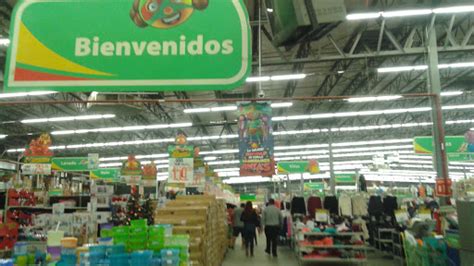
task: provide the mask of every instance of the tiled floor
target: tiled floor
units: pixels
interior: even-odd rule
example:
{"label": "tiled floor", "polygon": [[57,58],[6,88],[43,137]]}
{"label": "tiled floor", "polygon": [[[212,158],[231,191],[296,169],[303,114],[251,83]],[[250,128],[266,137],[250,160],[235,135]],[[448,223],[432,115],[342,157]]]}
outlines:
{"label": "tiled floor", "polygon": [[[294,251],[287,247],[279,247],[279,257],[275,258],[271,257],[264,253],[265,238],[262,234],[258,241],[259,244],[256,248],[255,253],[255,257],[249,258],[245,256],[245,251],[241,249],[240,245],[233,250],[229,250],[224,261],[223,266],[263,266],[270,265],[293,266],[300,266]],[[399,266],[401,264],[389,259],[384,258],[378,254],[370,253],[368,262],[364,265],[371,266]],[[313,264],[304,264],[304,266],[319,265],[317,266],[330,265],[347,265],[347,263],[325,264],[315,263]],[[240,239],[238,239],[237,243],[241,243]]]}

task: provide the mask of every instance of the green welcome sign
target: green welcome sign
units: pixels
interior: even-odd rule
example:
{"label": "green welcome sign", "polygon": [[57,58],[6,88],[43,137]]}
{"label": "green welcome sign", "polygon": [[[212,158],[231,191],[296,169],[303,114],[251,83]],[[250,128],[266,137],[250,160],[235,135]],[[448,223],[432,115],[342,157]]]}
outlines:
{"label": "green welcome sign", "polygon": [[90,178],[96,180],[115,181],[117,181],[119,178],[121,169],[117,168],[109,168],[105,169],[98,169],[90,171]]}
{"label": "green welcome sign", "polygon": [[62,171],[67,172],[72,172],[89,171],[88,158],[89,157],[63,157],[65,158],[58,157],[54,157],[51,162],[52,166],[52,170]]}
{"label": "green welcome sign", "polygon": [[[446,151],[449,161],[467,161],[474,160],[474,145],[467,142],[465,136],[445,136],[445,143]],[[433,137],[415,137],[413,142],[414,146],[414,152],[418,154],[423,154],[432,155],[434,151],[433,142]]]}
{"label": "green welcome sign", "polygon": [[356,181],[356,174],[354,173],[338,173],[340,174],[335,174],[335,180],[337,184],[354,184]]}
{"label": "green welcome sign", "polygon": [[67,92],[106,91],[222,90],[235,88],[243,83],[250,72],[251,64],[250,29],[248,15],[242,0],[60,0],[19,0],[12,15],[11,32],[11,43],[7,57],[5,77],[5,92],[12,92],[48,89]]}
{"label": "green welcome sign", "polygon": [[278,165],[277,163],[278,174],[283,174],[302,173],[310,173],[315,174],[320,172],[319,164],[314,160],[310,160],[308,161],[298,161],[278,162]]}

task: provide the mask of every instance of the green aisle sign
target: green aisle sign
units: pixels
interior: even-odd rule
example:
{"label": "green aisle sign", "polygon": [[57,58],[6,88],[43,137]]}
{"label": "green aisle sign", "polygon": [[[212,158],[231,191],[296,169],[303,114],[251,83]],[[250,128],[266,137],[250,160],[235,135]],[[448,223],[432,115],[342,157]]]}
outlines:
{"label": "green aisle sign", "polygon": [[[446,136],[445,139],[447,156],[450,161],[467,161],[474,160],[474,155],[473,148],[472,144],[467,143],[464,136]],[[432,137],[414,137],[414,152],[418,154],[423,154],[432,155],[434,150]]]}
{"label": "green aisle sign", "polygon": [[256,199],[256,194],[240,194],[240,201],[255,201]]}
{"label": "green aisle sign", "polygon": [[335,175],[335,180],[337,184],[347,183],[354,184],[356,181],[356,174],[354,173],[340,173]]}
{"label": "green aisle sign", "polygon": [[66,157],[62,158],[58,157],[54,157],[53,159],[52,157],[52,170],[62,171],[67,172],[72,172],[89,171],[88,164],[88,157]]}
{"label": "green aisle sign", "polygon": [[242,0],[60,0],[21,0],[16,4],[12,17],[10,33],[11,41],[7,58],[5,76],[5,92],[14,92],[44,89],[68,92],[100,91],[165,91],[220,90],[236,88],[244,83],[251,69],[250,25],[246,8]]}
{"label": "green aisle sign", "polygon": [[277,163],[278,174],[283,174],[302,173],[310,173],[315,174],[320,172],[319,165],[315,160],[310,160],[308,161],[298,161],[278,162],[278,165]]}
{"label": "green aisle sign", "polygon": [[325,186],[324,187],[324,183],[305,183],[304,186],[305,190],[323,190]]}
{"label": "green aisle sign", "polygon": [[106,169],[98,169],[90,171],[90,178],[93,179],[98,180],[113,181],[117,181],[119,178],[121,169],[117,168],[108,168]]}

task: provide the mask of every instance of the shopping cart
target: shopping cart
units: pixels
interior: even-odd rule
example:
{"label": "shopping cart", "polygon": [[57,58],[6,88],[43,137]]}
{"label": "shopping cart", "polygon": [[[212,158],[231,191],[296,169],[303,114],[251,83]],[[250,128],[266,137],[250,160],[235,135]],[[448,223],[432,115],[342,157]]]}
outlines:
{"label": "shopping cart", "polygon": [[431,237],[423,238],[423,245],[414,245],[407,241],[404,234],[402,234],[403,243],[404,247],[407,266],[455,266],[454,262],[450,260],[447,254],[447,246],[444,240]]}

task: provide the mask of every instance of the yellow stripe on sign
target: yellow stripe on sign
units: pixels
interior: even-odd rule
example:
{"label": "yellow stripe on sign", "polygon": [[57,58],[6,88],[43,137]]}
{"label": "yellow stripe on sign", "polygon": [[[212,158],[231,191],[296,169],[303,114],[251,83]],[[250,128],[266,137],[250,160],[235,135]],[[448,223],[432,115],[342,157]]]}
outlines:
{"label": "yellow stripe on sign", "polygon": [[54,52],[44,45],[33,35],[22,22],[20,26],[19,45],[16,59],[17,63],[54,70],[80,74],[84,74],[106,76],[112,76],[112,74],[99,71],[82,66],[63,57]]}

